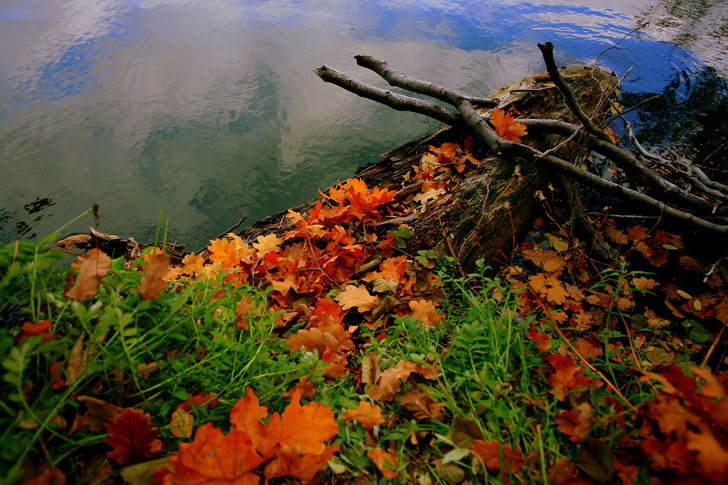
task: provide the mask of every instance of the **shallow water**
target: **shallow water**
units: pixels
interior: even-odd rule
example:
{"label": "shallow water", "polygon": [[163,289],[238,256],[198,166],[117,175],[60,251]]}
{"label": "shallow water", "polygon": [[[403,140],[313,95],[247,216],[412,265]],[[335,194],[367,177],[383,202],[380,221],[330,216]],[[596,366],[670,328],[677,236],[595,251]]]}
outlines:
{"label": "shallow water", "polygon": [[[536,42],[554,42],[559,63],[589,62],[637,26],[637,20],[656,13],[650,1],[498,1],[254,1],[0,0],[0,242],[49,233],[97,201],[101,205],[101,231],[153,241],[159,212],[170,220],[168,237],[196,249],[246,214],[249,223],[316,196],[316,191],[353,174],[358,167],[377,161],[379,154],[423,134],[437,125],[418,115],[397,112],[355,96],[319,80],[311,70],[325,63],[382,86],[374,74],[357,67],[352,56],[365,53],[385,59],[397,70],[474,94],[485,95],[495,88],[544,68]],[[620,74],[634,68],[624,90],[635,99],[670,88],[678,105],[692,99],[701,75],[718,82],[717,92],[724,97],[726,88],[693,52],[650,36],[650,28],[602,55],[600,63]],[[90,219],[68,229],[82,233]]]}

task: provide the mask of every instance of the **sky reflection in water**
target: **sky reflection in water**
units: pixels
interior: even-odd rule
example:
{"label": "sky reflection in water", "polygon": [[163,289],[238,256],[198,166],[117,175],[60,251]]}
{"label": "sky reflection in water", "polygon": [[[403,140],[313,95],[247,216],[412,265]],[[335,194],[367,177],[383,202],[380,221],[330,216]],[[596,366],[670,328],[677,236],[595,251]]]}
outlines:
{"label": "sky reflection in water", "polygon": [[[418,115],[396,112],[319,81],[311,69],[327,63],[367,81],[381,84],[374,74],[356,67],[353,56],[362,53],[386,59],[395,69],[475,94],[487,94],[490,90],[544,68],[536,42],[554,42],[559,63],[588,62],[634,27],[641,2],[580,2],[384,1],[205,1],[20,0],[0,3],[0,172],[3,176],[0,206],[0,241],[46,234],[96,202],[101,203],[102,231],[151,241],[159,212],[170,218],[169,240],[179,240],[195,250],[246,213],[249,223],[316,196],[316,191],[353,174],[357,167],[377,161],[379,154],[428,131],[436,124]],[[600,63],[620,74],[635,67],[624,89],[633,93],[660,92],[677,78],[689,80],[702,66],[691,54],[665,42],[631,38],[602,57]],[[688,82],[678,87],[678,96],[689,96]],[[71,229],[82,233],[83,224]]]}

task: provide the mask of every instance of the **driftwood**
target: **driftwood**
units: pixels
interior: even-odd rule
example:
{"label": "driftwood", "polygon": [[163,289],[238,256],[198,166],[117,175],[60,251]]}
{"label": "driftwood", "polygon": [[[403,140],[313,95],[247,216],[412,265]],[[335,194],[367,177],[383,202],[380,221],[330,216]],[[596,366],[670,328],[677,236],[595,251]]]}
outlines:
{"label": "driftwood", "polygon": [[[541,207],[536,195],[547,188],[549,173],[538,168],[539,161],[496,153],[486,144],[476,138],[473,144],[473,154],[484,161],[465,176],[453,193],[431,202],[425,210],[402,217],[382,220],[375,228],[383,233],[406,223],[415,233],[408,243],[407,252],[413,254],[420,249],[438,249],[443,253],[456,257],[464,267],[470,267],[477,259],[492,260],[501,252],[509,255],[518,236],[530,226],[534,213]],[[442,121],[450,121],[454,126],[447,125],[416,140],[382,155],[382,161],[357,173],[356,177],[365,181],[367,185],[397,190],[396,200],[403,200],[420,191],[420,183],[408,183],[409,174],[432,145],[437,146],[450,142],[462,143],[469,130],[466,123],[456,115],[441,115],[445,109],[434,103],[417,100],[418,112],[430,110],[426,114]],[[500,88],[486,98],[468,99],[475,105],[478,118],[485,117],[496,102],[504,111],[512,108],[527,117],[544,117],[577,121],[559,95],[547,73],[539,73]],[[605,91],[613,87],[617,79],[608,73],[581,67],[562,71],[563,79],[577,95],[583,107],[592,112],[599,111]],[[242,229],[239,235],[249,240],[270,232],[282,232],[290,228],[282,212]],[[528,137],[528,144],[543,150],[556,146],[563,137],[551,134],[543,133]],[[565,158],[571,157],[571,147],[562,147],[556,152]],[[310,202],[294,209],[304,212],[314,205]],[[393,93],[379,90],[386,99],[393,99]],[[401,96],[396,103],[401,103],[406,96]],[[376,92],[367,88],[366,93]]]}

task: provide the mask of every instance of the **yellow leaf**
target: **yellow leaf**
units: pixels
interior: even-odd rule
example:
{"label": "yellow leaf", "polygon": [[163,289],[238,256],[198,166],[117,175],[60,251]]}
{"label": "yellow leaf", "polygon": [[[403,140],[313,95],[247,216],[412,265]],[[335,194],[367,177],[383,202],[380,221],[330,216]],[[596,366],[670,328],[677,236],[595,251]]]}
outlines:
{"label": "yellow leaf", "polygon": [[678,289],[676,292],[678,295],[686,299],[692,299],[693,297],[685,291]]}
{"label": "yellow leaf", "polygon": [[279,245],[281,244],[283,240],[274,234],[270,234],[266,236],[258,236],[257,242],[251,245],[258,251],[258,255],[262,257],[266,254],[272,251],[278,252],[280,249]]}
{"label": "yellow leaf", "polygon": [[191,414],[180,407],[177,407],[173,413],[170,424],[171,432],[175,437],[182,438],[189,438],[192,434],[194,418]]}

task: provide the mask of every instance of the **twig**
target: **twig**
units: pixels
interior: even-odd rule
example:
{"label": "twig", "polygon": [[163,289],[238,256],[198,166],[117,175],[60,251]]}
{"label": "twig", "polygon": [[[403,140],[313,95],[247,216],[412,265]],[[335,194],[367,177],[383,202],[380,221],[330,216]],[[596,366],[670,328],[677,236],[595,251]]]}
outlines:
{"label": "twig", "polygon": [[247,215],[242,215],[240,219],[232,226],[217,236],[216,239],[218,239],[226,235],[231,232],[235,229],[239,227],[247,218]]}
{"label": "twig", "polygon": [[722,325],[720,330],[714,341],[708,351],[701,364],[701,367],[706,367],[708,361],[713,352],[721,338],[726,328],[726,325]]}
{"label": "twig", "polygon": [[587,132],[596,137],[608,142],[610,141],[608,137],[584,112],[575,97],[572,91],[570,90],[561,76],[554,60],[553,47],[553,43],[547,42],[544,44],[537,44],[542,53],[549,74],[553,82],[558,87],[568,106],[572,112],[587,130]]}

